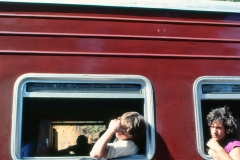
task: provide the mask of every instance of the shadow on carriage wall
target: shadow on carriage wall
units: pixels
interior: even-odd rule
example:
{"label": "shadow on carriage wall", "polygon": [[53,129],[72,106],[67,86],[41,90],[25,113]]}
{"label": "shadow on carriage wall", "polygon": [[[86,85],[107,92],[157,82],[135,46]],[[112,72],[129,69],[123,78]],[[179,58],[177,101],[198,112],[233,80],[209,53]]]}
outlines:
{"label": "shadow on carriage wall", "polygon": [[160,158],[166,160],[174,160],[170,152],[169,151],[165,142],[159,133],[156,132],[156,142],[157,146],[156,147],[156,151],[157,151],[159,152],[155,152],[155,156],[156,158]]}

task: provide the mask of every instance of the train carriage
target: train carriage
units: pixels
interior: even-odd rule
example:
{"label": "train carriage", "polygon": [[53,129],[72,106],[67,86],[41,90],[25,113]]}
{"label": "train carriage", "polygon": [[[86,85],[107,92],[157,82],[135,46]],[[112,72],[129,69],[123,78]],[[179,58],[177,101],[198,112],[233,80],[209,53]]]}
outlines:
{"label": "train carriage", "polygon": [[[85,4],[45,2],[40,3],[0,1],[0,108],[2,127],[0,138],[0,155],[3,160],[15,160],[26,159],[33,160],[55,159],[82,160],[90,159],[89,154],[76,155],[72,152],[67,153],[62,151],[66,146],[75,144],[77,135],[86,135],[89,144],[93,144],[100,134],[107,126],[111,119],[120,115],[124,112],[133,110],[143,114],[148,123],[144,150],[139,154],[119,159],[192,160],[212,159],[206,152],[206,142],[210,137],[206,119],[207,113],[213,108],[224,105],[229,105],[236,118],[240,119],[240,74],[239,70],[240,62],[240,17],[239,2],[215,2],[218,8],[209,9],[201,3],[186,5],[187,8],[178,9],[176,5],[183,6],[180,2],[171,8],[165,3],[161,9],[160,4],[129,3],[94,5],[89,2]],[[225,10],[220,4],[230,4],[229,10]],[[199,9],[195,6],[201,4]]]}

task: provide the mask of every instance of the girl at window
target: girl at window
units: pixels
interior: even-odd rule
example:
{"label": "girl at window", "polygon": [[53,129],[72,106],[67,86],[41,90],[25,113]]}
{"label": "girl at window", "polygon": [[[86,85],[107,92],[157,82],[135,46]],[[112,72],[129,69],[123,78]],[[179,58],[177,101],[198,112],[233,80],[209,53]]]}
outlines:
{"label": "girl at window", "polygon": [[212,110],[207,116],[207,120],[210,128],[211,138],[207,143],[208,148],[209,146],[208,154],[212,156],[214,160],[240,160],[240,144],[239,137],[237,134],[237,126],[236,121],[230,112],[228,107],[223,107]]}

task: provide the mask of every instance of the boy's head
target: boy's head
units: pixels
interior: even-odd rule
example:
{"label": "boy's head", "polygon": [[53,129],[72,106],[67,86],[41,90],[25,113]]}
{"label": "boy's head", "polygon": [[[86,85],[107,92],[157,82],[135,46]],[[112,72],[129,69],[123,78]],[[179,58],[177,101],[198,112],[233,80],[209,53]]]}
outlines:
{"label": "boy's head", "polygon": [[145,134],[147,126],[147,124],[143,116],[141,115],[137,112],[126,112],[120,117],[118,118],[121,120],[121,124],[122,126],[125,130],[130,136],[132,140],[136,142],[137,141],[141,140],[141,139]]}

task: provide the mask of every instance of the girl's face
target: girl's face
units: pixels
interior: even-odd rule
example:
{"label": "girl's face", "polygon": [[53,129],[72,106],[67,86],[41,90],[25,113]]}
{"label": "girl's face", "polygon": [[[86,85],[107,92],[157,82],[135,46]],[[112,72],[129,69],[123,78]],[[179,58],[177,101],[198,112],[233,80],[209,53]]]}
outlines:
{"label": "girl's face", "polygon": [[225,138],[226,134],[226,130],[224,126],[222,121],[218,121],[220,122],[215,122],[211,124],[210,129],[211,134],[212,138],[216,140],[216,141],[223,140],[221,139]]}

